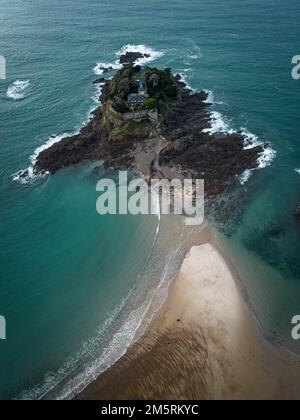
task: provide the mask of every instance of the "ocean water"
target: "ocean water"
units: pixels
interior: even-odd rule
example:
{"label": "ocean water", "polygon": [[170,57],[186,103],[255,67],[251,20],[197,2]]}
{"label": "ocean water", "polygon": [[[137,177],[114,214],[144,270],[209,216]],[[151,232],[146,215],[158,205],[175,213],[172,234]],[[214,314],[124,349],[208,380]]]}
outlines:
{"label": "ocean water", "polygon": [[[292,56],[299,54],[300,4],[292,0],[199,0],[163,2],[156,0],[139,1],[95,0],[84,2],[77,0],[0,0],[0,52],[7,60],[7,80],[0,80],[0,314],[7,318],[7,341],[0,341],[0,398],[39,398],[68,378],[68,386],[76,388],[77,373],[86,367],[81,376],[82,383],[97,373],[126,348],[143,312],[143,299],[151,282],[141,273],[151,273],[149,262],[158,231],[158,217],[111,216],[104,219],[96,214],[96,182],[104,175],[100,162],[67,169],[53,176],[22,183],[17,180],[18,171],[30,167],[37,149],[79,129],[96,103],[97,92],[91,82],[97,77],[99,63],[115,63],[119,51],[136,49],[151,52],[154,65],[170,67],[181,74],[193,89],[206,89],[212,92],[214,103],[214,130],[223,131],[238,129],[249,133],[251,142],[270,143],[261,159],[261,170],[246,173],[240,181],[244,199],[236,203],[239,214],[218,228],[225,234],[225,242],[241,276],[255,312],[267,336],[291,351],[300,353],[299,342],[291,341],[291,316],[300,313],[300,228],[292,216],[300,195],[300,142],[299,135],[300,81],[292,80]],[[156,267],[155,275],[163,274],[164,259],[171,250],[166,246]],[[61,387],[58,396],[70,396],[65,387]]]}

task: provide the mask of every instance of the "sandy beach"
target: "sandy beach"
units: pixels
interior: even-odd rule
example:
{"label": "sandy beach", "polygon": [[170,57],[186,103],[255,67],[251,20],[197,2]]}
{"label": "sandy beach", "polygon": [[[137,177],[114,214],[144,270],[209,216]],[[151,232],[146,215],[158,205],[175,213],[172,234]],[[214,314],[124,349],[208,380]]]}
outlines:
{"label": "sandy beach", "polygon": [[144,334],[132,345],[121,359],[84,390],[77,398],[101,400],[108,399],[277,399],[300,399],[300,362],[290,358],[266,341],[256,324],[244,299],[238,282],[240,282],[215,239],[208,236],[204,242],[192,247],[184,260],[177,278],[171,286],[167,300]]}

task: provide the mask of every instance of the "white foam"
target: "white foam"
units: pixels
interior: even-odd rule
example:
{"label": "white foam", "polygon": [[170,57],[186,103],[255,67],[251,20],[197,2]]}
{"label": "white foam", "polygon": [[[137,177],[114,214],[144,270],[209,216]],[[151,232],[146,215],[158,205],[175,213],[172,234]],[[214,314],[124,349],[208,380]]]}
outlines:
{"label": "white foam", "polygon": [[117,59],[113,62],[98,62],[93,70],[94,74],[100,76],[106,73],[104,68],[110,68],[113,70],[117,70],[121,69],[123,65],[119,63],[120,56],[125,54],[129,52],[138,52],[145,55],[147,55],[150,57],[144,57],[139,59],[134,63],[140,65],[148,63],[153,61],[161,57],[165,53],[157,51],[148,46],[142,45],[135,45],[129,44],[122,47],[120,51],[116,52]]}
{"label": "white foam", "polygon": [[188,78],[187,74],[181,73],[178,74],[181,76],[181,80],[186,86],[190,91],[194,92],[197,91],[193,88],[192,87],[187,80],[187,76]]}
{"label": "white foam", "polygon": [[[244,138],[244,149],[251,149],[258,146],[262,146],[264,151],[260,153],[257,162],[259,168],[249,168],[242,174],[238,178],[241,184],[243,185],[249,180],[252,175],[254,170],[261,169],[265,168],[271,165],[276,156],[276,151],[272,147],[270,143],[266,144],[259,140],[258,137],[242,126],[239,131],[240,131]],[[210,115],[211,120],[210,121],[211,127],[203,130],[204,133],[211,134],[232,134],[237,131],[230,127],[230,124],[220,112],[216,111],[212,111]],[[207,90],[204,91],[208,94],[208,96],[205,102],[214,105],[219,103],[215,101],[214,92]]]}
{"label": "white foam", "polygon": [[[270,143],[264,143],[259,140],[257,136],[250,132],[245,128],[242,127],[239,131],[240,131],[244,138],[244,149],[251,149],[258,146],[262,146],[263,150],[259,155],[257,162],[258,168],[249,168],[242,174],[238,178],[241,184],[244,185],[252,176],[254,171],[258,169],[262,169],[267,167],[271,165],[276,156],[276,151],[272,147]],[[204,133],[213,134],[232,134],[236,132],[236,130],[232,129],[229,123],[220,112],[216,111],[212,111],[211,116],[210,114],[211,122],[210,120],[211,127],[203,130]],[[209,94],[206,102],[214,104],[215,102],[213,93],[209,91],[205,91]]]}
{"label": "white foam", "polygon": [[30,83],[30,81],[28,80],[16,80],[9,86],[6,95],[9,98],[14,100],[18,100],[23,99],[26,95],[27,94]]}
{"label": "white foam", "polygon": [[64,134],[50,136],[46,143],[38,147],[30,157],[31,165],[27,169],[19,171],[13,175],[13,180],[21,183],[22,184],[26,184],[36,179],[36,178],[40,178],[50,174],[46,171],[39,173],[34,170],[34,166],[36,163],[38,155],[43,151],[49,148],[66,137],[70,136],[70,133],[62,133]]}
{"label": "white foam", "polygon": [[[276,156],[276,152],[269,143],[266,144],[259,140],[257,136],[249,131],[247,128],[241,127],[239,131],[244,137],[244,149],[251,149],[258,146],[262,146],[264,150],[260,154],[257,162],[258,164],[258,168],[261,169],[271,165]],[[221,133],[232,134],[237,131],[230,127],[230,124],[220,112],[216,111],[212,111],[210,115],[211,121],[211,127],[203,130],[204,133],[212,134]],[[240,176],[241,183],[245,183],[249,179],[251,175],[249,171],[253,171],[255,169],[248,169],[245,173]],[[213,92],[206,90],[205,92],[209,94],[205,102],[208,103],[215,104],[215,100]]]}
{"label": "white foam", "polygon": [[[78,352],[66,360],[64,364],[55,372],[47,373],[44,378],[43,382],[32,388],[22,392],[18,399],[32,400],[42,398],[56,386],[60,384],[72,371],[78,367],[87,354],[92,353],[95,349],[95,348],[100,346],[103,337],[108,330],[109,330],[126,303],[128,298],[132,292],[131,290],[126,298],[124,298],[99,328],[95,335],[95,336],[84,342]],[[117,343],[116,338],[111,347],[104,349],[99,360],[94,361],[86,366],[86,370],[78,375],[73,379],[69,381],[60,398],[61,399],[66,399],[76,390],[82,386],[87,384],[95,378],[94,370],[98,367],[99,362],[104,364],[105,368],[110,366],[109,356],[112,356],[114,347]],[[124,336],[126,335],[126,331],[130,326],[125,326]]]}
{"label": "white foam", "polygon": [[[46,143],[38,147],[30,157],[31,165],[27,169],[21,170],[16,173],[12,175],[13,181],[18,182],[24,185],[31,182],[49,175],[49,172],[46,171],[42,172],[38,172],[34,170],[38,155],[43,151],[49,148],[56,143],[67,137],[78,134],[80,130],[80,128],[73,133],[66,132],[58,135],[54,135],[50,136]],[[99,97],[101,93],[101,90],[104,84],[95,84],[96,94],[91,98],[95,101],[96,105],[92,107],[88,113],[88,116],[82,125],[83,127],[91,120],[92,116],[92,112],[96,109],[99,104]]]}
{"label": "white foam", "polygon": [[221,133],[233,134],[234,130],[230,128],[229,124],[221,113],[217,111],[212,111],[210,115],[210,121],[211,127],[203,130],[204,133],[212,134]]}
{"label": "white foam", "polygon": [[[67,400],[72,398],[84,389],[103,372],[119,360],[126,352],[129,347],[132,343],[138,329],[141,325],[150,306],[155,292],[151,288],[143,300],[141,304],[133,309],[127,314],[125,319],[109,335],[107,342],[104,337],[111,329],[126,306],[130,306],[129,299],[136,303],[136,290],[134,286],[122,300],[99,328],[95,336],[83,343],[79,351],[68,359],[65,362],[55,373],[47,373],[44,378],[43,382],[32,388],[23,392],[18,399],[41,399],[57,386],[60,386],[56,393],[55,399],[62,400]],[[152,249],[154,248],[160,228],[160,208],[158,195],[154,203],[157,211],[158,225],[153,242]],[[167,280],[167,269],[171,263],[171,259],[166,266],[159,283],[155,291],[156,293],[161,287],[163,282]],[[95,349],[101,348],[100,354],[92,360],[86,361],[82,367],[81,365],[87,355],[93,355]],[[142,279],[143,271],[142,271],[138,279]],[[177,248],[175,254],[179,251]],[[80,370],[76,369],[81,366]]]}
{"label": "white foam", "polygon": [[264,150],[263,151],[260,155],[258,159],[258,167],[261,169],[265,168],[271,165],[276,156],[276,152],[272,147],[270,143],[263,143],[263,142],[259,140],[257,136],[250,132],[245,128],[241,127],[241,132],[244,137],[245,141],[244,148],[247,149],[251,149],[258,146],[262,146]]}
{"label": "white foam", "polygon": [[[94,360],[85,364],[82,370],[64,385],[56,398],[60,400],[69,400],[82,391],[92,382],[98,378],[100,374],[116,363],[126,352],[136,337],[136,333],[141,326],[145,318],[154,299],[159,295],[159,308],[167,298],[169,282],[173,278],[179,267],[175,263],[174,259],[178,256],[181,245],[181,236],[177,247],[166,256],[164,269],[161,273],[159,282],[154,289],[150,289],[144,299],[142,304],[135,309],[130,311],[125,320],[111,337],[108,344],[104,346],[99,356]],[[125,303],[128,304],[128,298],[135,298],[134,288],[124,300],[122,306],[125,307]],[[152,249],[153,251],[158,235],[159,228],[155,236]],[[150,322],[155,314],[155,311],[148,319]],[[141,279],[142,273],[138,278]]]}
{"label": "white foam", "polygon": [[117,70],[121,68],[122,66],[122,65],[116,62],[112,63],[108,63],[98,62],[96,66],[95,66],[93,70],[96,75],[103,75],[105,72],[104,68],[110,68],[110,66],[113,70]]}
{"label": "white foam", "polygon": [[92,98],[96,104],[96,106],[92,107],[89,113],[89,119],[91,115],[91,114],[99,105],[99,98],[101,94],[102,90],[102,89],[105,83],[99,83],[95,85],[96,92],[95,93],[92,97]]}
{"label": "white foam", "polygon": [[276,152],[269,143],[264,143],[259,140],[257,136],[250,132],[245,128],[241,128],[241,132],[244,137],[244,148],[245,150],[253,148],[259,146],[263,147],[263,152],[260,153],[257,162],[258,166],[257,168],[247,169],[243,174],[239,176],[239,182],[243,185],[248,181],[253,174],[255,170],[262,169],[267,167],[271,165],[276,156]]}
{"label": "white foam", "polygon": [[238,178],[241,184],[242,185],[246,184],[251,177],[253,173],[253,170],[251,169],[247,169],[244,173],[239,176]]}
{"label": "white foam", "polygon": [[126,321],[113,336],[107,348],[104,348],[99,357],[95,360],[86,365],[82,371],[67,382],[57,399],[62,400],[69,400],[82,391],[94,380],[98,378],[101,374],[119,360],[124,355],[131,344],[147,310],[147,301],[143,306],[131,312],[130,313]]}
{"label": "white foam", "polygon": [[212,91],[204,89],[204,92],[208,95],[206,100],[203,102],[214,105],[215,103],[214,93]]}
{"label": "white foam", "polygon": [[270,144],[265,144],[261,143],[261,146],[262,144],[264,150],[261,154],[258,160],[259,167],[260,169],[265,168],[271,165],[273,161],[276,157],[276,151],[272,148]]}
{"label": "white foam", "polygon": [[189,58],[195,60],[203,57],[204,56],[202,51],[201,47],[196,44],[193,40],[188,40],[192,45],[192,49],[187,52],[189,52],[188,57]]}
{"label": "white foam", "polygon": [[300,169],[297,169],[296,167],[295,172],[300,175]]}
{"label": "white foam", "polygon": [[211,90],[204,89],[204,92],[208,95],[206,100],[203,102],[206,103],[214,105],[228,105],[225,102],[221,101],[216,101],[215,99],[214,92],[210,91]]}
{"label": "white foam", "polygon": [[117,52],[116,55],[118,58],[122,55],[123,55],[129,52],[138,52],[145,55],[149,55],[149,57],[145,57],[137,60],[136,64],[140,65],[148,63],[154,61],[158,59],[164,55],[164,51],[157,51],[148,46],[142,44],[140,45],[136,45],[128,44],[124,46],[123,46],[120,51]]}
{"label": "white foam", "polygon": [[242,127],[241,130],[245,140],[244,141],[244,149],[251,149],[257,146],[259,146],[263,144],[258,138],[255,134],[251,133],[247,128]]}
{"label": "white foam", "polygon": [[148,63],[154,61],[162,56],[164,52],[155,50],[148,46],[142,45],[135,45],[129,44],[122,47],[120,51],[116,52],[117,59],[113,62],[98,62],[96,66],[95,66],[93,70],[96,75],[102,75],[106,72],[102,68],[112,68],[112,70],[118,70],[122,68],[122,64],[119,63],[120,56],[125,54],[129,52],[137,52],[146,55],[150,57],[144,57],[139,59],[134,63],[140,65]]}

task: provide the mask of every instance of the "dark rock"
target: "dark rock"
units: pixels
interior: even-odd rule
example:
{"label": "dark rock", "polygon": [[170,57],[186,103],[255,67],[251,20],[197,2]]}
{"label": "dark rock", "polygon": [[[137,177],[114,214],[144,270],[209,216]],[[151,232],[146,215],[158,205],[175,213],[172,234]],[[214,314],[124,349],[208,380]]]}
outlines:
{"label": "dark rock", "polygon": [[206,196],[212,196],[224,192],[228,186],[234,181],[237,175],[241,175],[246,169],[256,167],[258,155],[262,152],[261,145],[252,149],[244,150],[244,138],[238,134],[222,135],[218,136],[193,134],[188,137],[183,137],[175,141],[170,143],[160,152],[159,161],[163,173],[165,168],[171,166],[176,167],[179,172],[191,174],[193,178],[200,179],[204,179]]}
{"label": "dark rock", "polygon": [[146,58],[148,58],[152,57],[148,54],[144,54],[139,52],[126,52],[125,54],[121,55],[120,60],[119,59],[120,64],[133,64],[139,59]]}
{"label": "dark rock", "polygon": [[100,79],[95,79],[97,80],[93,81],[93,84],[97,85],[95,84],[101,84],[106,82],[106,79],[104,78],[98,78]]}
{"label": "dark rock", "polygon": [[294,213],[297,220],[300,221],[300,202],[299,202],[296,208],[295,213]]}
{"label": "dark rock", "polygon": [[107,102],[109,93],[110,91],[110,82],[109,80],[105,80],[104,84],[101,89],[101,93],[99,99],[100,100],[102,104],[106,102]]}
{"label": "dark rock", "polygon": [[[138,136],[131,130],[119,130],[113,142],[110,135],[114,129],[114,124],[104,107],[99,107],[93,114],[92,118],[79,134],[64,139],[39,154],[34,169],[38,172],[46,171],[53,173],[62,168],[85,161],[103,160],[106,167],[113,167],[119,169],[135,170],[138,166],[136,158],[142,142],[146,142],[150,157],[147,161],[148,168],[143,169],[143,174],[163,178],[168,178],[172,177],[205,179],[205,191],[207,196],[214,196],[224,192],[228,187],[236,184],[237,176],[241,175],[246,169],[257,167],[258,158],[263,151],[263,147],[259,146],[244,150],[244,138],[241,133],[225,134],[207,134],[204,129],[211,126],[211,115],[207,101],[207,92],[192,93],[179,78],[174,78],[179,94],[176,102],[160,109],[160,130],[165,140],[163,149],[154,150],[155,145],[139,132]],[[100,98],[101,102],[105,105],[114,86],[118,82],[119,73],[110,81],[105,79]],[[161,135],[155,131],[150,137],[156,138]],[[296,212],[300,221],[300,202]]]}
{"label": "dark rock", "polygon": [[97,67],[104,73],[107,73],[113,70],[113,67],[111,66],[101,66]]}

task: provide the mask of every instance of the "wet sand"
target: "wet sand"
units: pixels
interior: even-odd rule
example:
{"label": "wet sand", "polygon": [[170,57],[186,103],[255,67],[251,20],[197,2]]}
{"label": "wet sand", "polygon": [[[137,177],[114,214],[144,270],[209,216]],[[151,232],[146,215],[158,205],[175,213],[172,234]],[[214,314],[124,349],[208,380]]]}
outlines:
{"label": "wet sand", "polygon": [[226,261],[215,239],[206,237],[206,242],[193,247],[186,257],[176,280],[172,285],[167,300],[144,334],[132,345],[121,359],[84,390],[77,398],[101,400],[108,399],[278,399],[300,399],[300,362],[288,357],[266,341],[254,321],[240,290],[239,281],[228,261]]}

